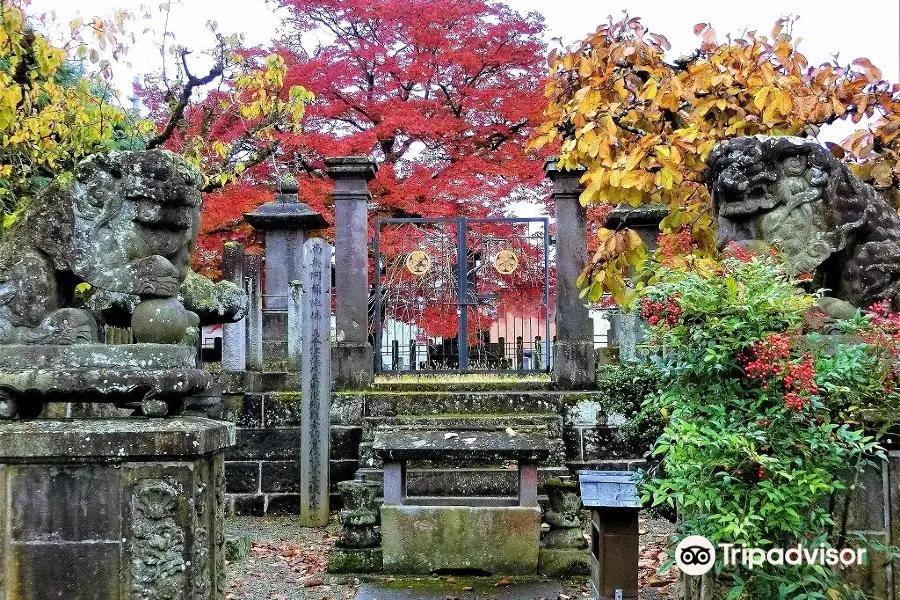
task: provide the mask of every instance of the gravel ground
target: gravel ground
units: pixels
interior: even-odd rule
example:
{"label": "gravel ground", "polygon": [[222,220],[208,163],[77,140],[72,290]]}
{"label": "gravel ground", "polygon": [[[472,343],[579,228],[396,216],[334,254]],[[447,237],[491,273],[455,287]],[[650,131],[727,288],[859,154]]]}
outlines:
{"label": "gravel ground", "polygon": [[[343,575],[332,575],[325,573],[328,551],[337,538],[338,526],[334,520],[325,528],[305,528],[298,526],[296,517],[232,517],[225,524],[229,534],[246,535],[253,541],[249,557],[228,565],[226,600],[327,600],[352,599],[363,580]],[[642,591],[641,600],[674,600],[674,575],[656,576],[656,569],[663,559],[661,553],[672,530],[672,525],[665,521],[642,518],[640,526],[641,538],[640,578]],[[560,595],[560,600],[582,600],[591,597],[589,585],[585,579],[564,582],[564,597]],[[447,584],[447,592],[451,594],[459,584],[455,580]],[[381,577],[368,577],[368,581],[380,581]]]}

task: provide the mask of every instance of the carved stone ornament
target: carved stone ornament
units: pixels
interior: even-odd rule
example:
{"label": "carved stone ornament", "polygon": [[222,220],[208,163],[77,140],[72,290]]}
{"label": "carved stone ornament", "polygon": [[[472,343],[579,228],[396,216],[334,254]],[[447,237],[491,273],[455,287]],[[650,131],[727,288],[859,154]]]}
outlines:
{"label": "carved stone ornament", "polygon": [[185,534],[175,518],[179,493],[173,486],[162,480],[142,480],[136,486],[133,499],[134,505],[131,544],[132,566],[132,600],[173,600],[183,597],[186,566],[184,557]]}
{"label": "carved stone ornament", "polygon": [[[77,165],[72,174],[61,176],[32,201],[0,243],[0,418],[37,417],[46,402],[104,401],[135,408],[152,417],[181,412],[185,398],[206,389],[210,376],[198,368],[194,351],[201,324],[237,320],[246,312],[247,299],[243,292],[231,283],[215,284],[189,270],[200,220],[202,176],[180,156],[162,149],[142,152],[112,152],[93,155]],[[130,328],[135,344],[105,345],[101,327]]]}
{"label": "carved stone ornament", "polygon": [[709,155],[707,183],[713,199],[717,228],[717,245],[722,249],[731,242],[752,251],[776,246],[789,268],[795,274],[808,273],[812,275],[812,289],[824,288],[829,297],[826,305],[845,315],[855,307],[867,307],[876,301],[889,300],[895,308],[900,308],[900,218],[897,211],[871,186],[863,182],[825,148],[812,140],[795,137],[735,137],[719,144]]}

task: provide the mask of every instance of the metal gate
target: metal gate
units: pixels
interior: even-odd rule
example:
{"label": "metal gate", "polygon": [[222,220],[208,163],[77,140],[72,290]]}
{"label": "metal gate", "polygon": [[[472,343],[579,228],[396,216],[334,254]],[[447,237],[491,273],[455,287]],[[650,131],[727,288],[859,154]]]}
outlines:
{"label": "metal gate", "polygon": [[540,372],[549,370],[551,361],[550,250],[548,218],[436,218],[432,219],[379,219],[375,228],[375,276],[373,332],[377,372]]}

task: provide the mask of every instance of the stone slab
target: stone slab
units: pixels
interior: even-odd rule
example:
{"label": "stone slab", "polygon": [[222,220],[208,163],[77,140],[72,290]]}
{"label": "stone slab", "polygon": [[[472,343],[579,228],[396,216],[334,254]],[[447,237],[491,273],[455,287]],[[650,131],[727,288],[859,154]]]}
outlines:
{"label": "stone slab", "polygon": [[169,419],[139,419],[29,420],[0,423],[0,463],[34,458],[44,463],[51,459],[58,462],[97,460],[119,462],[142,457],[165,456],[169,460],[199,456],[222,450],[236,441],[234,425],[199,417],[185,417]]}
{"label": "stone slab", "polygon": [[113,367],[119,369],[189,369],[197,367],[197,353],[196,348],[184,345],[143,343],[114,345],[97,344],[49,345],[0,345],[0,371],[14,370],[31,371],[44,368],[63,369]]}
{"label": "stone slab", "polygon": [[[507,586],[496,586],[497,578],[458,578],[457,583],[447,584],[444,578],[431,581],[417,578],[408,580],[404,579],[397,579],[389,584],[385,583],[364,583],[358,590],[355,600],[445,600],[450,597],[460,600],[482,600],[487,597],[496,600],[550,600],[558,598],[563,591],[562,585],[557,581],[515,580]],[[472,590],[462,590],[470,586]]]}
{"label": "stone slab", "polygon": [[537,573],[541,515],[540,507],[403,506],[382,506],[381,511],[381,527],[384,570],[391,573],[428,574],[442,570],[474,569],[493,575],[532,575]]}
{"label": "stone slab", "polygon": [[524,434],[510,435],[503,431],[457,431],[455,436],[448,437],[447,431],[404,431],[382,430],[376,431],[373,448],[379,457],[385,460],[399,461],[408,460],[474,460],[482,458],[492,459],[496,457],[525,462],[537,462],[547,459],[549,455],[549,447],[546,436]]}

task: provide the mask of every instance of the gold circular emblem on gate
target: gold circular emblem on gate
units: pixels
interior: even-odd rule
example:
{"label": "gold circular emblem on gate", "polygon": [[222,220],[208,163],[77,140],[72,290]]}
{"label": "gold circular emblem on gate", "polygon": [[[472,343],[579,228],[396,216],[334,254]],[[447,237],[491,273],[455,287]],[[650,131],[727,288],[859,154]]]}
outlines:
{"label": "gold circular emblem on gate", "polygon": [[429,271],[431,266],[431,260],[428,254],[421,250],[415,250],[408,255],[406,261],[406,267],[408,271],[415,275],[419,276],[423,275]]}
{"label": "gold circular emblem on gate", "polygon": [[494,257],[493,266],[497,272],[502,275],[509,275],[515,272],[519,265],[519,260],[516,254],[509,250],[502,250]]}

